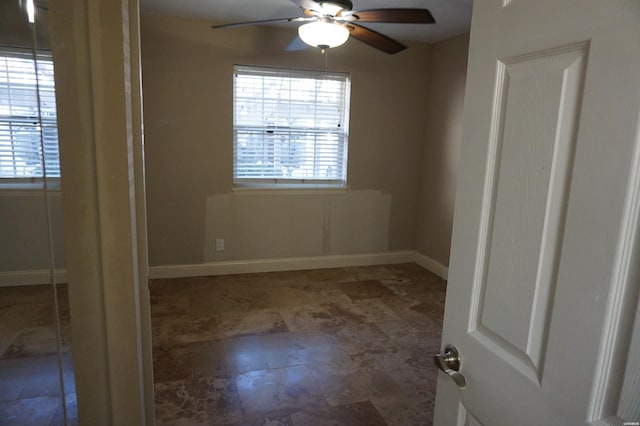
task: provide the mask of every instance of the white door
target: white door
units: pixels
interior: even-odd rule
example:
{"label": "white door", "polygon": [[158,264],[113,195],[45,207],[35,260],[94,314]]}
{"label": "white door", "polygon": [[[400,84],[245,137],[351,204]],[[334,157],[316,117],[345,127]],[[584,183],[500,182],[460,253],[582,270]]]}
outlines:
{"label": "white door", "polygon": [[455,345],[463,357],[460,372],[467,379],[464,390],[443,372],[438,378],[435,425],[539,425],[620,424],[622,420],[640,422],[640,316],[637,311],[639,286],[638,215],[640,208],[640,0],[478,0],[474,3],[464,115],[463,138],[442,346]]}

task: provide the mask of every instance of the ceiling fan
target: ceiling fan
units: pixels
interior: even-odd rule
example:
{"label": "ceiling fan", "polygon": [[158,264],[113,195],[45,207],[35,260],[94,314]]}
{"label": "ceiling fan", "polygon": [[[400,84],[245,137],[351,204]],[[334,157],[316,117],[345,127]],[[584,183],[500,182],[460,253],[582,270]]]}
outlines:
{"label": "ceiling fan", "polygon": [[305,16],[299,17],[280,18],[215,25],[211,27],[217,29],[275,22],[304,22],[298,29],[298,36],[307,44],[324,50],[341,45],[346,42],[350,36],[362,42],[389,54],[394,54],[406,49],[405,45],[383,34],[361,25],[359,23],[399,23],[422,24],[436,23],[429,10],[417,8],[393,8],[362,10],[352,10],[354,4],[349,0],[290,0],[302,9]]}

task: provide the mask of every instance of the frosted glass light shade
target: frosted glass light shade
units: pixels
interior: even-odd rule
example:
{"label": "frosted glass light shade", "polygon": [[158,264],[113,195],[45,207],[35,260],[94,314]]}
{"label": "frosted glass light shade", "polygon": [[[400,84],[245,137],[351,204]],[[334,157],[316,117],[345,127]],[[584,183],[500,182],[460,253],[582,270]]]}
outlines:
{"label": "frosted glass light shade", "polygon": [[301,39],[307,44],[314,47],[325,48],[331,48],[339,46],[343,44],[348,40],[349,34],[349,30],[344,26],[336,23],[323,21],[317,21],[301,25],[298,29],[298,33]]}

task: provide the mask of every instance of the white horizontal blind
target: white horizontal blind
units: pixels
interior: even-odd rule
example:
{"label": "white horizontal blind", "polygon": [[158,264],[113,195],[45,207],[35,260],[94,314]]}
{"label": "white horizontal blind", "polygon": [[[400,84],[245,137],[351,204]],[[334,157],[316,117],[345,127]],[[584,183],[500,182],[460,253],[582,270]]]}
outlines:
{"label": "white horizontal blind", "polygon": [[344,185],[346,181],[346,167],[348,130],[349,76],[345,73],[253,67],[249,66],[234,66],[234,183],[276,183],[329,184]]}
{"label": "white horizontal blind", "polygon": [[39,116],[36,77],[36,69],[31,51],[4,51],[0,51],[0,178],[42,178],[44,169],[42,162],[40,122],[44,139],[46,171],[47,177],[59,177],[60,175],[53,62],[50,55],[39,53],[37,59],[41,120]]}

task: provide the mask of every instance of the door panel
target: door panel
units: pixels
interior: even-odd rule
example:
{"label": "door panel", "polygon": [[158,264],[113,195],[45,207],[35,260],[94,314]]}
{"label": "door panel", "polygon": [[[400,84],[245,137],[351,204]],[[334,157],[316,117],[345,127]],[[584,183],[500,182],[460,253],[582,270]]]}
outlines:
{"label": "door panel", "polygon": [[629,273],[634,257],[638,228],[640,185],[635,183],[640,165],[638,126],[640,95],[640,3],[632,0],[475,0],[464,112],[463,138],[442,346],[456,345],[462,356],[461,373],[466,376],[467,387],[461,390],[444,373],[439,376],[435,423],[442,425],[469,423],[472,415],[478,425],[568,425],[608,418],[622,412],[621,389],[637,386],[617,373],[617,388],[608,385],[614,371],[625,365],[632,339],[640,330],[632,325],[635,311],[621,295],[638,294],[639,280]]}
{"label": "door panel", "polygon": [[[602,336],[588,417],[594,425],[619,424],[626,420],[640,419],[640,284],[640,264],[637,260],[640,255],[640,143],[636,143],[623,214],[620,234],[606,310]],[[636,140],[640,142],[640,126],[638,126]]]}
{"label": "door panel", "polygon": [[459,404],[458,411],[458,419],[457,426],[483,426],[463,404]]}
{"label": "door panel", "polygon": [[634,326],[635,334],[632,338],[628,351],[628,357],[624,371],[620,378],[622,383],[619,389],[620,394],[615,409],[616,416],[620,419],[640,419],[640,331],[640,303],[637,307]]}
{"label": "door panel", "polygon": [[483,234],[491,237],[481,241],[476,264],[480,264],[475,282],[470,329],[476,336],[537,382],[540,377],[551,303],[556,280],[557,258],[564,227],[567,184],[572,170],[575,141],[588,44],[583,43],[500,61],[497,68],[497,86],[493,115],[495,133],[490,136],[488,178],[485,187]]}

